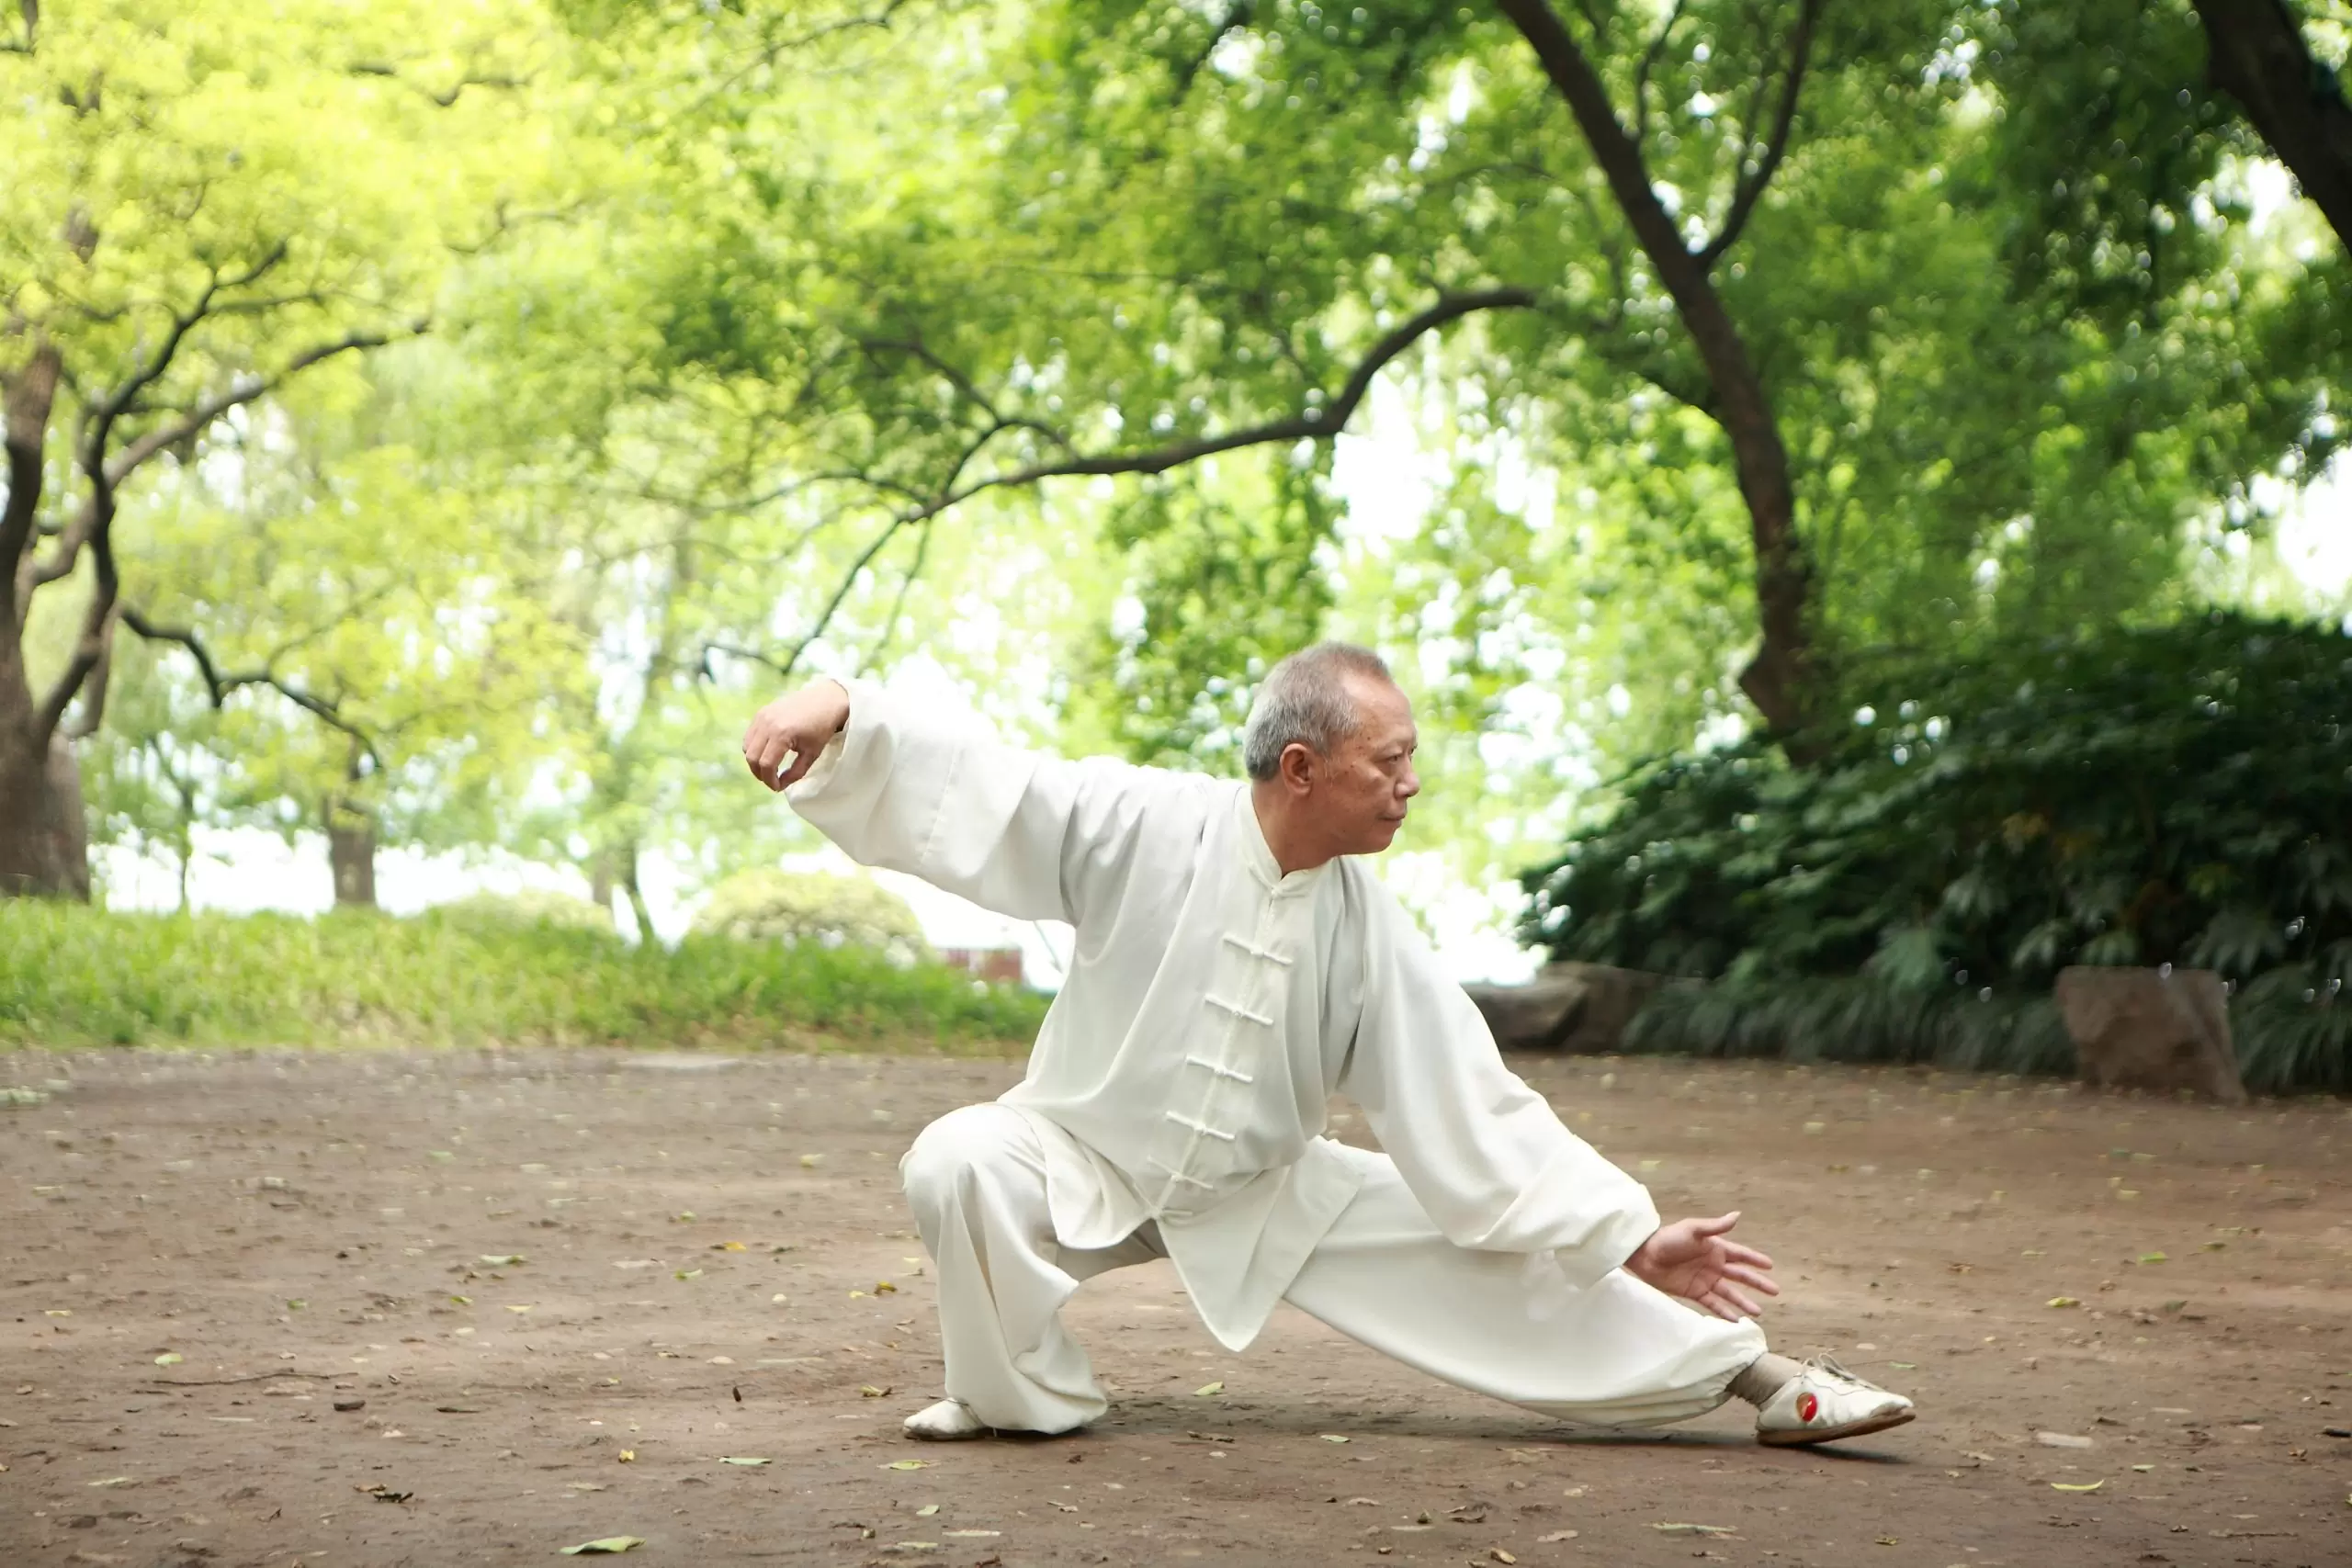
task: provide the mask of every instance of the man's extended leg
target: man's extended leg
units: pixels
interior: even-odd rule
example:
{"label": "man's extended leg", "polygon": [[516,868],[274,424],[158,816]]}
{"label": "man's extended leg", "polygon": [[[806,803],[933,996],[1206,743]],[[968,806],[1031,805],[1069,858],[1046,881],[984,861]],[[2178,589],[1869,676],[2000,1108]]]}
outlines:
{"label": "man's extended leg", "polygon": [[[1685,1419],[1711,1410],[1735,1392],[1771,1407],[1798,1398],[1815,1384],[1784,1390],[1792,1371],[1819,1380],[1818,1410],[1831,1416],[1830,1375],[1768,1356],[1760,1328],[1698,1314],[1621,1271],[1585,1291],[1567,1290],[1540,1259],[1460,1248],[1442,1237],[1385,1156],[1352,1152],[1365,1177],[1361,1190],[1300,1272],[1286,1299],[1353,1338],[1451,1382],[1561,1418],[1597,1425],[1649,1425]],[[1819,1440],[1792,1435],[1766,1440]]]}
{"label": "man's extended leg", "polygon": [[1107,1408],[1084,1351],[1061,1325],[1058,1310],[1081,1280],[1103,1270],[1158,1256],[1140,1237],[1100,1252],[1064,1248],[1055,1238],[1048,1208],[1044,1155],[1035,1132],[1019,1111],[993,1103],[958,1109],[924,1128],[901,1163],[902,1181],[922,1240],[935,1263],[948,1408],[926,1410],[907,1423],[910,1435],[940,1438],[973,1435],[984,1428],[1059,1433],[1084,1425]]}

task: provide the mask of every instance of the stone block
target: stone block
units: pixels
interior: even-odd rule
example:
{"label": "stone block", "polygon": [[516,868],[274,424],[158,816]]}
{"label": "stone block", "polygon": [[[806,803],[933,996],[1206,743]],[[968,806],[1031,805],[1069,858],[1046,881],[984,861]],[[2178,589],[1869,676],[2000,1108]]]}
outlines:
{"label": "stone block", "polygon": [[2079,1077],[2098,1087],[2173,1093],[2185,1090],[2228,1104],[2244,1104],[2247,1098],[2237,1067],[2221,976],[2211,971],[2128,967],[2076,966],[2062,970],[2056,980],[2056,1001],[2077,1054]]}
{"label": "stone block", "polygon": [[1593,964],[1565,962],[1544,965],[1528,983],[1518,985],[1473,985],[1464,987],[1485,1017],[1498,1043],[1504,1050],[1555,1050],[1573,1054],[1606,1054],[1620,1050],[1626,1027],[1640,1008],[1668,979],[1657,975]]}

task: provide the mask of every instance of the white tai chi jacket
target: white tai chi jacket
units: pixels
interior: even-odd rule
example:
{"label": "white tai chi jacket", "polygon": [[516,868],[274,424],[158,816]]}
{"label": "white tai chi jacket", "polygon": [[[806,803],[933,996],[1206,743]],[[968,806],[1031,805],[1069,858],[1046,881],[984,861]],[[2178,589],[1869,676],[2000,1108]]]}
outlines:
{"label": "white tai chi jacket", "polygon": [[1386,890],[1352,857],[1284,876],[1263,839],[1247,784],[1095,760],[1071,762],[995,742],[968,710],[944,712],[862,681],[848,681],[850,720],[786,796],[795,810],[860,863],[906,872],[1008,917],[1068,920],[1077,931],[1073,962],[1032,1052],[1024,1081],[1001,1098],[1035,1122],[1047,1153],[1048,1205],[1057,1240],[1069,1248],[1106,1248],[1151,1220],[1206,1326],[1229,1349],[1246,1348],[1360,1183],[1324,1131],[1332,1092],[1351,1096],[1438,1230],[1457,1246],[1525,1255],[1536,1298],[1591,1285],[1618,1267],[1659,1224],[1646,1190],[1562,1125],[1546,1102],[1504,1066],[1485,1021]]}

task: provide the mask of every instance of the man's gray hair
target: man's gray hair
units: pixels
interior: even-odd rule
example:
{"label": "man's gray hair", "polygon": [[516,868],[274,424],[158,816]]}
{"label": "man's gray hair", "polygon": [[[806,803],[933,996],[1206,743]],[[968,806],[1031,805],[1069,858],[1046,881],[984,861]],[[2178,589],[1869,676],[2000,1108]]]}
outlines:
{"label": "man's gray hair", "polygon": [[1283,750],[1292,743],[1303,743],[1326,757],[1362,726],[1358,706],[1345,682],[1351,675],[1394,682],[1386,664],[1368,649],[1328,640],[1286,657],[1275,664],[1256,691],[1244,733],[1243,756],[1248,776],[1260,782],[1276,777]]}

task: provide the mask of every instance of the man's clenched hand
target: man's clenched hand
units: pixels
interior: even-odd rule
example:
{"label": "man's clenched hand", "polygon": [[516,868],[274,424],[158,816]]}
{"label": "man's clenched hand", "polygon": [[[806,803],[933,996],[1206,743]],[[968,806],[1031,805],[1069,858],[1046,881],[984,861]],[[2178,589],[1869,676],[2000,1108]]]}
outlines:
{"label": "man's clenched hand", "polygon": [[846,689],[832,680],[820,680],[760,708],[750,724],[743,743],[743,756],[752,774],[772,790],[781,792],[806,774],[826,744],[845,727],[851,708]]}
{"label": "man's clenched hand", "polygon": [[1736,1212],[1713,1219],[1688,1218],[1660,1227],[1623,1264],[1624,1270],[1665,1293],[1681,1297],[1723,1318],[1735,1321],[1758,1314],[1762,1308],[1743,1286],[1770,1297],[1779,1294],[1778,1285],[1769,1277],[1772,1260],[1760,1251],[1724,1239],[1740,1216]]}

